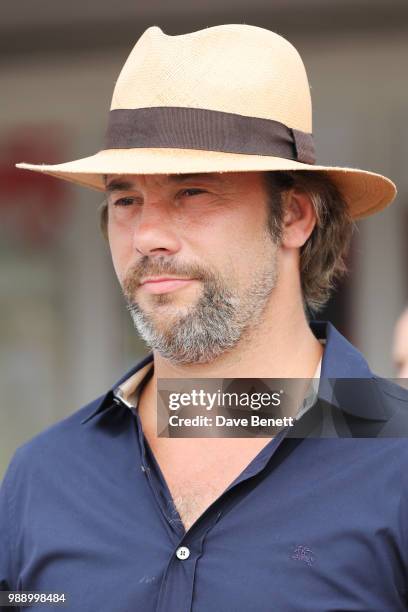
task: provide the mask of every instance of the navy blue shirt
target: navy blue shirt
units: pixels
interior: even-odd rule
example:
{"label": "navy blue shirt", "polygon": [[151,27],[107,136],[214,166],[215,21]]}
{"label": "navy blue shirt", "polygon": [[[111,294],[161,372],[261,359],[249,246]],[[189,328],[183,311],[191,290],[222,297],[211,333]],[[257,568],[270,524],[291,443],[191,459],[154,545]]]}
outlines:
{"label": "navy blue shirt", "polygon": [[[30,440],[16,451],[3,481],[0,496],[0,580],[2,589],[67,593],[68,604],[63,609],[75,612],[346,612],[395,612],[407,609],[408,527],[407,438],[397,436],[408,412],[407,394],[398,386],[373,376],[362,356],[329,324],[313,323],[315,336],[326,339],[319,392],[320,404],[327,407],[323,378],[348,377],[367,379],[371,382],[359,395],[348,394],[330,408],[344,438],[290,438],[285,429],[263,448],[222,495],[203,513],[187,532],[175,515],[170,492],[142,432],[139,416],[114,399],[113,388],[152,359],[150,354],[101,397]],[[37,604],[32,610],[47,609]]]}

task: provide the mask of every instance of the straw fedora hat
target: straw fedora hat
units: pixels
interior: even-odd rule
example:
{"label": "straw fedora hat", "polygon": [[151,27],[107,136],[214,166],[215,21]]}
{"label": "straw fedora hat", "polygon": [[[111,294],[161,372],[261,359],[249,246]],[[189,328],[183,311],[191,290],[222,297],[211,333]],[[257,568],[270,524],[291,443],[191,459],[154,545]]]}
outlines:
{"label": "straw fedora hat", "polygon": [[295,48],[285,39],[273,32],[256,26],[231,24],[218,26],[179,36],[168,36],[158,27],[149,27],[135,45],[121,71],[114,89],[104,149],[88,157],[55,165],[18,163],[16,167],[44,173],[104,192],[103,174],[175,174],[184,173],[295,170],[323,171],[331,177],[342,193],[354,218],[364,217],[382,209],[394,200],[396,189],[392,181],[378,174],[358,169],[316,165],[312,131],[312,112],[309,84],[302,60]]}

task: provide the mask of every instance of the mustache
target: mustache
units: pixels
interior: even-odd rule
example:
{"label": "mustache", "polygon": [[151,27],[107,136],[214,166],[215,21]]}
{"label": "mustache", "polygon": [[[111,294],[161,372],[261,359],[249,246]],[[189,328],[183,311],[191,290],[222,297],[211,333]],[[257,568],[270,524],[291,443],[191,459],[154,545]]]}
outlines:
{"label": "mustache", "polygon": [[145,256],[133,265],[127,272],[122,281],[122,286],[124,294],[129,297],[133,295],[135,290],[139,285],[141,279],[147,276],[155,276],[165,274],[189,278],[194,278],[203,281],[214,280],[218,275],[196,263],[188,264],[183,262],[179,262],[174,259],[159,257],[153,259]]}

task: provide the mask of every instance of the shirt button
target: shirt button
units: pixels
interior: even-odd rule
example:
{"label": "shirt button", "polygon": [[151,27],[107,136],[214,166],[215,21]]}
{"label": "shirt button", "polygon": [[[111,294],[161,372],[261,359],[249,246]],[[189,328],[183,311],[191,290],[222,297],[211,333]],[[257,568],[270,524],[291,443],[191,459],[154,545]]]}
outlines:
{"label": "shirt button", "polygon": [[182,560],[186,560],[190,555],[190,551],[187,547],[181,546],[176,551],[176,555],[178,559]]}

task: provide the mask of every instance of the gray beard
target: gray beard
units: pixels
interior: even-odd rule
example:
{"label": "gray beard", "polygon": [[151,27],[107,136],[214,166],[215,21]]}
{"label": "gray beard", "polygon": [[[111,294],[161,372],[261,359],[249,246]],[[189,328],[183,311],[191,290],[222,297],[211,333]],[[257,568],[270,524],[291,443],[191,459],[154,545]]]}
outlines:
{"label": "gray beard", "polygon": [[[176,316],[168,315],[165,329],[160,329],[154,322],[154,317],[142,310],[136,302],[127,300],[127,306],[137,330],[147,345],[172,363],[181,365],[210,363],[227,351],[235,347],[242,338],[260,322],[262,313],[277,282],[276,250],[268,262],[268,266],[257,274],[244,296],[239,296],[228,289],[220,278],[208,277],[202,281],[204,290],[196,305],[179,311]],[[165,294],[157,296],[157,307],[168,302],[172,298]]]}

